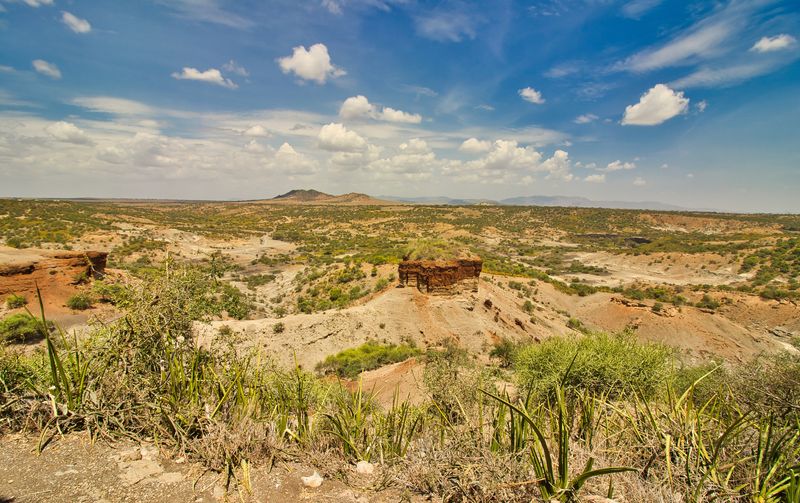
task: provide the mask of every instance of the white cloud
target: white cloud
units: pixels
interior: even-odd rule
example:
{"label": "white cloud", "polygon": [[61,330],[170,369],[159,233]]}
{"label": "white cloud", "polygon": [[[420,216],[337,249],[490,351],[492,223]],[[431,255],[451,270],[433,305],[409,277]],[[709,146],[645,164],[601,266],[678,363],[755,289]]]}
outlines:
{"label": "white cloud", "polygon": [[268,149],[256,140],[254,139],[248,142],[244,147],[245,151],[256,154],[260,154],[268,151]]}
{"label": "white cloud", "polygon": [[324,150],[344,152],[353,152],[362,150],[368,146],[366,140],[357,133],[349,130],[339,123],[330,123],[321,127],[318,137],[318,146]]}
{"label": "white cloud", "polygon": [[235,61],[232,58],[229,62],[225,63],[222,67],[223,70],[228,73],[232,73],[244,77],[249,77],[250,75],[248,70],[244,67],[240,65]]}
{"label": "white cloud", "polygon": [[729,86],[762,75],[769,73],[779,66],[782,62],[773,60],[764,60],[726,66],[715,68],[703,67],[680,79],[673,81],[669,85],[673,87],[682,89],[696,87],[708,88]]}
{"label": "white cloud", "polygon": [[545,101],[542,96],[540,92],[530,87],[526,87],[518,90],[519,96],[524,100],[531,103],[538,104],[543,104]]}
{"label": "white cloud", "polygon": [[695,104],[695,107],[698,112],[701,113],[705,111],[708,105],[707,101],[705,100],[701,100]]}
{"label": "white cloud", "polygon": [[658,125],[678,115],[686,113],[690,100],[684,97],[683,92],[676,92],[663,84],[658,84],[642,95],[638,103],[626,107],[622,121],[622,125],[630,125],[649,126]]}
{"label": "white cloud", "polygon": [[623,162],[619,160],[615,160],[607,165],[605,168],[601,169],[601,171],[611,172],[623,170],[631,170],[636,168],[636,164],[633,162]]}
{"label": "white cloud", "polygon": [[342,15],[342,5],[336,0],[322,0],[321,5],[331,13],[337,15]]}
{"label": "white cloud", "polygon": [[644,179],[640,177],[636,177],[633,182],[633,185],[638,187],[645,186],[647,183]]}
{"label": "white cloud", "polygon": [[53,79],[61,79],[62,75],[60,71],[56,65],[40,59],[37,59],[32,62],[33,67],[37,72]]}
{"label": "white cloud", "polygon": [[53,5],[53,0],[21,0],[22,2],[31,7],[37,8],[41,6],[48,5]]}
{"label": "white cloud", "polygon": [[464,141],[459,148],[459,150],[472,154],[476,154],[486,152],[490,150],[492,146],[492,142],[484,140],[479,140],[473,137]]}
{"label": "white cloud", "polygon": [[292,73],[305,80],[312,80],[319,84],[324,84],[328,78],[335,78],[347,74],[343,69],[338,68],[331,63],[331,59],[326,46],[322,43],[318,43],[313,45],[307,50],[302,46],[293,47],[293,55],[277,59],[280,67],[284,74]]}
{"label": "white cloud", "polygon": [[298,175],[310,175],[315,173],[317,168],[317,163],[312,159],[298,152],[288,143],[283,143],[276,152],[274,158],[274,167],[287,174]]}
{"label": "white cloud", "polygon": [[399,145],[399,149],[405,153],[412,154],[423,154],[427,153],[431,151],[426,141],[418,138],[413,138],[406,142]]}
{"label": "white cloud", "polygon": [[243,131],[242,133],[244,136],[255,137],[269,137],[270,135],[269,131],[261,125],[254,125]]}
{"label": "white cloud", "polygon": [[352,119],[368,117],[372,117],[376,114],[375,106],[371,104],[365,96],[361,95],[357,95],[346,99],[342,104],[339,111],[339,116],[345,119]]}
{"label": "white cloud", "polygon": [[481,104],[474,107],[477,109],[485,111],[494,111],[495,109],[496,108],[492,106],[487,104]]}
{"label": "white cloud", "polygon": [[754,44],[750,50],[761,53],[776,51],[787,49],[795,45],[797,41],[793,36],[786,34],[781,34],[771,37],[764,36]]}
{"label": "white cloud", "polygon": [[66,11],[62,11],[62,22],[72,30],[73,32],[81,34],[89,33],[91,30],[91,24],[85,19],[81,19],[70,13]]}
{"label": "white cloud", "polygon": [[474,39],[476,35],[476,19],[468,14],[463,12],[451,11],[440,11],[429,15],[416,18],[416,24],[417,32],[422,36],[440,42],[460,42],[465,38]]}
{"label": "white cloud", "polygon": [[413,114],[388,107],[380,109],[369,101],[366,97],[362,95],[352,97],[348,98],[340,106],[339,116],[344,119],[350,119],[369,118],[389,122],[415,124],[419,124],[422,120],[421,114]]}
{"label": "white cloud", "polygon": [[379,114],[380,119],[390,122],[416,124],[420,123],[422,119],[421,115],[408,113],[400,110],[396,110],[386,106]]}
{"label": "white cloud", "polygon": [[223,77],[219,69],[212,68],[204,71],[200,71],[191,67],[183,67],[181,72],[175,72],[170,75],[175,79],[182,80],[191,80],[204,82],[221,86],[230,89],[235,89],[239,87],[229,79]]}
{"label": "white cloud", "polygon": [[596,115],[591,113],[587,113],[589,114],[584,114],[577,117],[576,118],[573,122],[577,124],[588,124],[600,118]]}
{"label": "white cloud", "polygon": [[79,97],[72,100],[72,103],[92,111],[112,114],[117,115],[147,115],[155,113],[155,109],[142,103],[136,101],[120,98],[104,96],[95,96],[91,97]]}
{"label": "white cloud", "polygon": [[584,180],[585,182],[594,183],[604,183],[606,180],[606,175],[604,174],[593,174],[585,177]]}
{"label": "white cloud", "polygon": [[46,127],[45,129],[48,134],[57,140],[63,142],[81,145],[93,145],[94,142],[91,139],[85,132],[70,122],[58,121]]}
{"label": "white cloud", "polygon": [[648,11],[658,6],[663,0],[632,0],[624,5],[621,10],[623,15],[630,18],[638,19]]}

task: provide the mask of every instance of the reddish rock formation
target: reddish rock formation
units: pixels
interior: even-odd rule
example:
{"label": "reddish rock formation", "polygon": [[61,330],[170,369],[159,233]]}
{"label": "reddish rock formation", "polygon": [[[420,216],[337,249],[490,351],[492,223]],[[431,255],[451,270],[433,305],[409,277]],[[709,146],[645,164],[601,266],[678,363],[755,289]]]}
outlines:
{"label": "reddish rock formation", "polygon": [[423,292],[434,294],[450,294],[465,291],[478,291],[478,281],[482,268],[482,260],[478,258],[463,258],[449,260],[405,260],[399,264],[398,273],[401,285],[414,286]]}
{"label": "reddish rock formation", "polygon": [[41,289],[51,286],[75,285],[90,278],[100,278],[104,274],[108,253],[95,251],[78,252],[35,250],[21,250],[17,252],[6,251],[0,255],[0,298],[12,293],[34,292],[37,284]]}

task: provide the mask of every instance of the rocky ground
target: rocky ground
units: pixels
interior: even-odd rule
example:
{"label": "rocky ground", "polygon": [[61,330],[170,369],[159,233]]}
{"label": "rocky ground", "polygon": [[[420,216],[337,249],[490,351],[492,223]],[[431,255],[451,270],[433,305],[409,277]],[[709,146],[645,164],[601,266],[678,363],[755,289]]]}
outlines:
{"label": "rocky ground", "polygon": [[61,501],[66,502],[129,503],[183,502],[196,503],[228,501],[247,502],[269,502],[322,501],[334,503],[351,503],[413,501],[425,501],[421,498],[385,486],[387,481],[383,471],[379,465],[344,467],[345,474],[334,478],[319,474],[320,470],[309,465],[293,462],[277,462],[272,466],[260,466],[250,470],[249,481],[233,482],[226,487],[225,475],[211,472],[182,458],[174,458],[153,444],[92,442],[85,434],[70,434],[50,442],[41,454],[37,453],[38,437],[19,435],[0,436],[0,502],[28,503]]}

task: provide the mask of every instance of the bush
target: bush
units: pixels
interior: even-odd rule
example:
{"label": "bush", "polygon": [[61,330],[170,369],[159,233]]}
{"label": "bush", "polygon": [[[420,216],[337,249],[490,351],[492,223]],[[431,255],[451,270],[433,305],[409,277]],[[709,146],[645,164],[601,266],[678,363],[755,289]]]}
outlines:
{"label": "bush", "polygon": [[513,342],[511,339],[504,337],[494,346],[490,353],[490,357],[497,358],[500,362],[500,366],[505,368],[511,366],[514,361],[514,357],[519,345]]}
{"label": "bush", "polygon": [[79,293],[69,298],[66,302],[66,306],[71,309],[76,310],[85,310],[91,308],[93,304],[93,300],[88,294],[84,293]]}
{"label": "bush", "polygon": [[374,369],[389,364],[399,362],[420,354],[419,349],[406,344],[399,345],[389,344],[385,345],[370,341],[358,347],[345,350],[335,355],[330,355],[322,362],[317,365],[317,370],[323,373],[333,373],[341,377],[353,378],[363,371]]}
{"label": "bush", "polygon": [[[552,337],[540,344],[523,347],[516,354],[514,366],[519,384],[539,396],[551,395],[557,384],[564,378],[564,388],[568,390],[586,390],[599,394],[607,393],[611,398],[630,392],[638,392],[645,396],[652,396],[668,374],[668,369],[672,353],[666,346],[655,344],[639,344],[632,333],[625,332],[615,335],[595,333],[580,338]],[[574,357],[574,362],[565,378],[564,376]]]}
{"label": "bush", "polygon": [[711,297],[707,294],[704,294],[701,300],[696,303],[695,302],[695,306],[699,308],[703,308],[713,310],[715,310],[720,307],[720,303]]}
{"label": "bush", "polygon": [[11,309],[15,309],[20,308],[26,305],[28,301],[24,296],[19,295],[15,294],[12,294],[7,297],[6,302],[7,307]]}
{"label": "bush", "polygon": [[[7,341],[25,342],[27,340],[46,336],[42,329],[41,321],[26,313],[18,313],[9,316],[0,321],[0,339]],[[52,327],[52,323],[48,324]]]}
{"label": "bush", "polygon": [[285,330],[285,326],[283,322],[279,322],[275,324],[272,326],[273,333],[278,334],[282,334]]}

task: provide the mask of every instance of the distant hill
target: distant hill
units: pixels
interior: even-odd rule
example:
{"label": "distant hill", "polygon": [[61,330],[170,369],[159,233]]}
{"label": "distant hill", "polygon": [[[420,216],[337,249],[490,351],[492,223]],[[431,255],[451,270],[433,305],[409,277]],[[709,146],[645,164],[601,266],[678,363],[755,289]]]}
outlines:
{"label": "distant hill", "polygon": [[631,209],[662,211],[716,211],[712,209],[689,208],[653,201],[603,201],[573,196],[545,196],[537,195],[507,198],[498,201],[487,199],[457,198],[451,198],[443,196],[423,197],[402,197],[381,195],[376,198],[362,193],[349,193],[337,196],[311,189],[296,189],[276,197],[266,202],[288,204],[329,204],[352,205],[386,205],[396,203],[406,203],[422,205],[447,205],[462,206],[485,205],[532,206],[575,207],[592,208]]}
{"label": "distant hill", "polygon": [[390,202],[377,199],[365,194],[359,193],[350,193],[339,195],[332,195],[312,189],[296,189],[277,196],[267,201],[269,203],[292,204],[315,204],[338,205],[382,205],[391,204]]}
{"label": "distant hill", "polygon": [[650,201],[629,202],[627,201],[597,201],[582,197],[558,196],[525,196],[503,199],[499,203],[503,205],[522,205],[545,206],[578,207],[598,207],[603,208],[626,209],[659,210],[662,211],[687,211],[689,208],[658,202]]}

